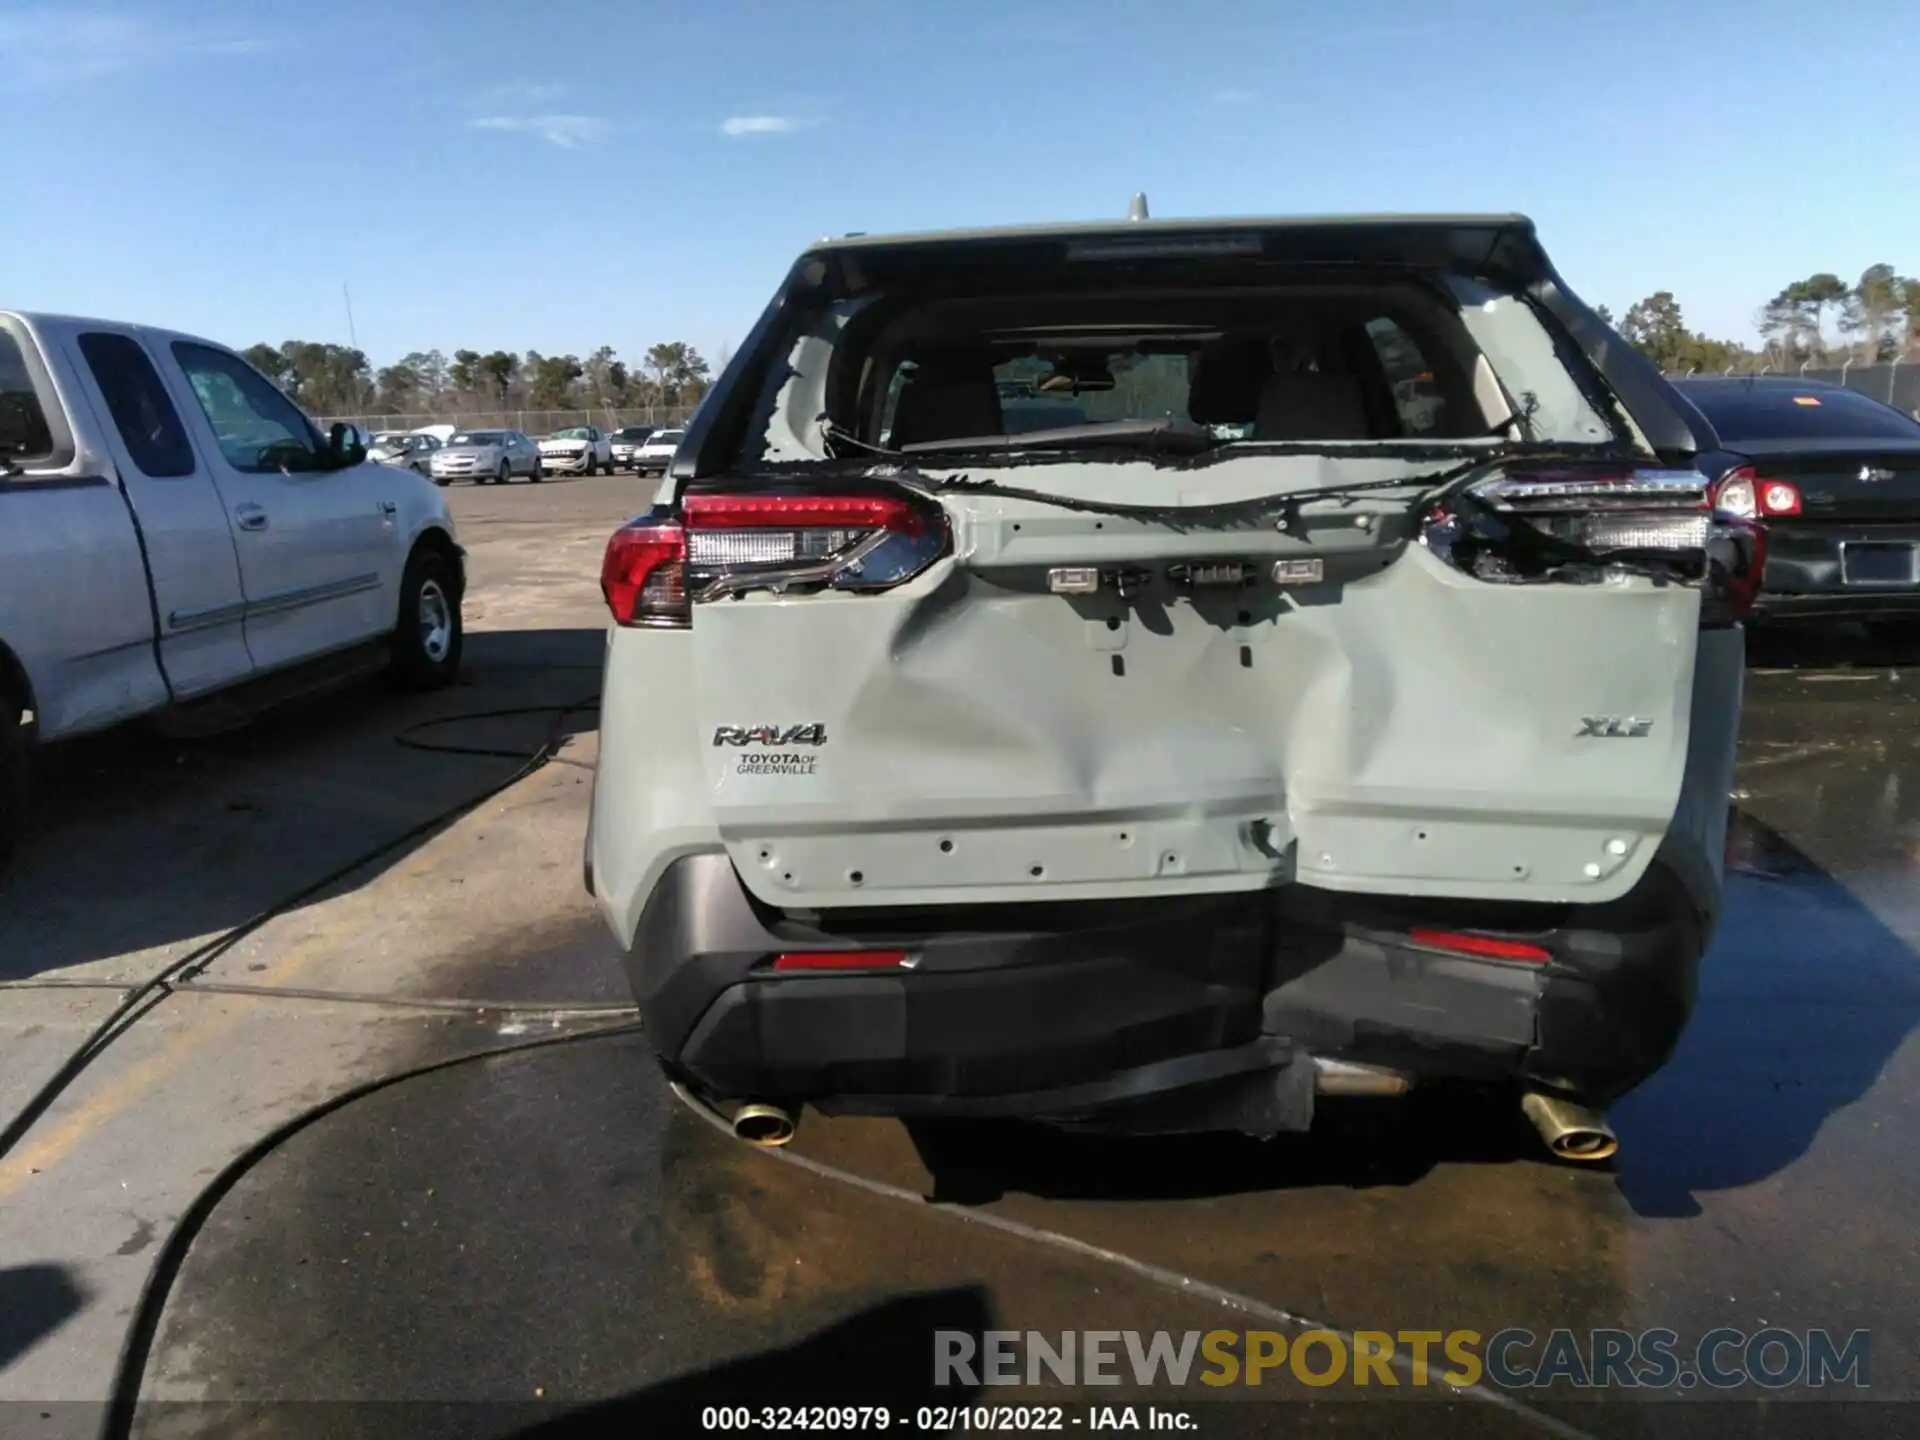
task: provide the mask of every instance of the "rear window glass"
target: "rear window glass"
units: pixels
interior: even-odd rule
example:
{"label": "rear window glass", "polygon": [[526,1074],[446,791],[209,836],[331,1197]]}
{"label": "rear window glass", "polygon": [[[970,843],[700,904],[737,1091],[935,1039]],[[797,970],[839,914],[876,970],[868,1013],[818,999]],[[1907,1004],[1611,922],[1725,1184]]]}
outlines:
{"label": "rear window glass", "polygon": [[52,434],[17,341],[10,333],[0,329],[0,458],[16,462],[50,459],[54,449]]}
{"label": "rear window glass", "polygon": [[1392,318],[1376,317],[1365,327],[1392,393],[1393,401],[1403,435],[1431,436],[1448,434],[1449,417],[1446,398],[1440,389],[1433,369],[1416,340]]}
{"label": "rear window glass", "polygon": [[1724,441],[1816,439],[1877,439],[1920,440],[1920,423],[1858,392],[1838,388],[1729,384],[1691,385],[1681,382],[1677,388],[1704,413]]}
{"label": "rear window glass", "polygon": [[196,467],[195,454],[178,414],[147,354],[135,340],[123,334],[92,332],[79,337],[79,347],[100,388],[116,428],[135,465],[147,476],[160,478],[192,475]]}
{"label": "rear window glass", "polygon": [[[1330,270],[1324,280],[1223,279],[1213,268],[1188,283],[1176,272],[1145,283],[1064,271],[1056,287],[1012,266],[1006,271],[933,271],[900,279],[898,290],[823,304],[771,372],[777,392],[763,397],[762,456],[783,460],[930,447],[964,449],[971,440],[1022,439],[1030,456],[1045,454],[1029,437],[1045,431],[1112,426],[1116,444],[1147,444],[1166,428],[1203,428],[1223,450],[1244,442],[1290,445],[1530,441],[1594,446],[1635,438],[1605,407],[1603,385],[1526,299],[1477,284],[1361,277]],[[1061,436],[1065,459],[1101,436]]]}

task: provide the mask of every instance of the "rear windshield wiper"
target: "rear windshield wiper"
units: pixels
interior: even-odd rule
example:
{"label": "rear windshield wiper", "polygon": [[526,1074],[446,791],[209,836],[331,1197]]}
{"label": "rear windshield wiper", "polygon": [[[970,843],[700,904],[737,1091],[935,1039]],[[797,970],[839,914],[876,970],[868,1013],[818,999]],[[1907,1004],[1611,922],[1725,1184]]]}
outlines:
{"label": "rear windshield wiper", "polygon": [[1119,447],[1164,453],[1197,454],[1222,444],[1207,427],[1172,417],[1157,419],[1133,419],[1055,427],[1007,435],[984,435],[917,442],[897,447],[895,454],[907,455],[1017,451],[1074,451]]}
{"label": "rear windshield wiper", "polygon": [[1497,456],[1476,458],[1440,472],[1324,485],[1261,495],[1241,500],[1197,505],[1159,505],[1096,500],[1007,485],[997,481],[960,475],[937,479],[919,473],[897,477],[931,493],[965,493],[1034,501],[1066,510],[1166,523],[1242,525],[1263,523],[1277,516],[1294,516],[1302,502],[1324,499],[1342,499],[1379,491],[1413,491],[1404,503],[1413,510],[1467,476],[1496,462]]}

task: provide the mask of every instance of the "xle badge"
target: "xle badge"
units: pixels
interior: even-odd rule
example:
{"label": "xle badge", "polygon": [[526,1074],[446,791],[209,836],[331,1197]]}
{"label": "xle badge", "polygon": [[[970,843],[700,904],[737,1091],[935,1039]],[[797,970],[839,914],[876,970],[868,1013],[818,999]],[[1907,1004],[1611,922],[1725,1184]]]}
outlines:
{"label": "xle badge", "polygon": [[1649,735],[1653,724],[1653,720],[1639,717],[1588,716],[1582,718],[1582,727],[1578,733],[1580,738],[1594,737],[1603,738],[1643,738]]}
{"label": "xle badge", "polygon": [[822,722],[787,727],[769,726],[748,727],[720,726],[714,731],[713,747],[755,748],[739,757],[735,772],[744,775],[811,775],[816,773],[816,755],[792,747],[816,749],[827,744],[826,728]]}

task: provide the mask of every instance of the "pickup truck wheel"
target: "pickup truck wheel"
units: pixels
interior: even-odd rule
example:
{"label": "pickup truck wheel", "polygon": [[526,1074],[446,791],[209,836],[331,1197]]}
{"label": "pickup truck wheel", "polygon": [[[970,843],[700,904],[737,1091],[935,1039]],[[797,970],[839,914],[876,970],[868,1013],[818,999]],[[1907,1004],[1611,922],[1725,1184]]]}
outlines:
{"label": "pickup truck wheel", "polygon": [[511,484],[512,473],[509,462],[503,460],[499,466],[495,478],[495,482],[504,485]]}
{"label": "pickup truck wheel", "polygon": [[398,620],[392,638],[391,675],[398,684],[411,689],[439,688],[452,683],[459,671],[464,640],[459,595],[454,569],[446,558],[430,550],[417,550],[409,560],[402,579]]}
{"label": "pickup truck wheel", "polygon": [[20,708],[11,700],[0,695],[0,876],[4,876],[25,823],[27,796],[28,762],[27,738],[22,727]]}
{"label": "pickup truck wheel", "polygon": [[532,483],[542,483],[544,479],[544,462],[537,459],[531,472],[530,477]]}

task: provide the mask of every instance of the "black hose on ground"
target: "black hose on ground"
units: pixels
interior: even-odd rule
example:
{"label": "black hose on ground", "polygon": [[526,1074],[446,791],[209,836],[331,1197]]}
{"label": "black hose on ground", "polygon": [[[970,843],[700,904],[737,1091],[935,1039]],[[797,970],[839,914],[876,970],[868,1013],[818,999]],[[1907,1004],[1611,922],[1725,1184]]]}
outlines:
{"label": "black hose on ground", "polygon": [[[12,1150],[81,1073],[123,1032],[167,995],[273,919],[302,904],[375,861],[438,830],[536,772],[553,759],[561,740],[560,732],[570,714],[598,706],[598,693],[571,702],[461,713],[415,722],[393,738],[405,748],[434,752],[521,760],[521,764],[507,777],[340,864],[315,881],[279,899],[246,920],[168,964],[150,978],[134,986],[42,1085],[38,1087],[0,1133],[0,1159]],[[531,752],[498,748],[436,744],[414,738],[414,731],[461,721],[537,714],[555,715],[547,737]]]}
{"label": "black hose on ground", "polygon": [[115,1368],[100,1431],[101,1440],[132,1440],[142,1385],[170,1294],[196,1239],[223,1199],[258,1164],[309,1126],[357,1101],[400,1084],[446,1070],[529,1051],[640,1031],[639,1022],[629,1021],[518,1041],[428,1062],[354,1085],[280,1123],[228,1162],[193,1199],[159,1249],[132,1314]]}

